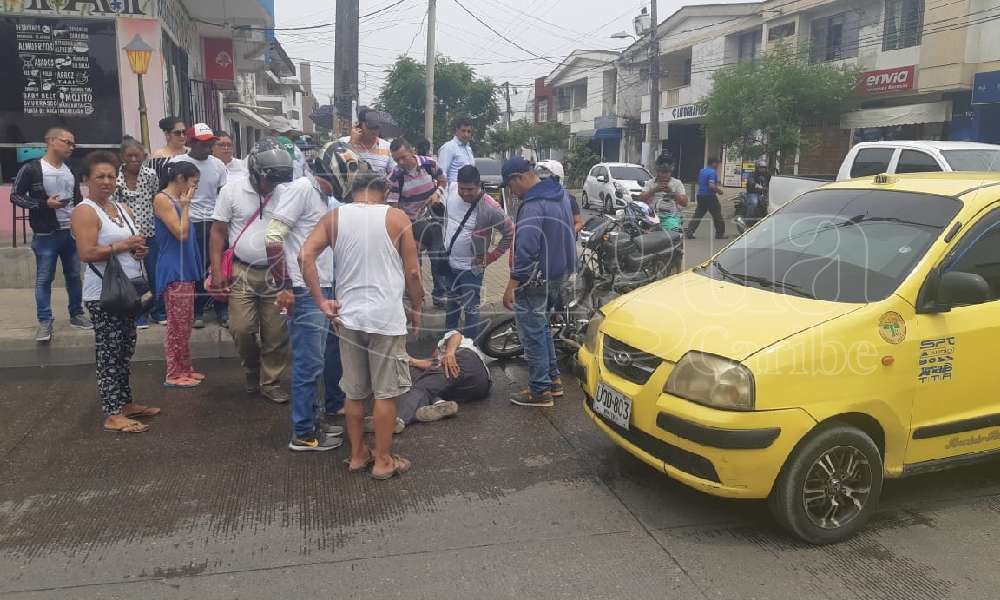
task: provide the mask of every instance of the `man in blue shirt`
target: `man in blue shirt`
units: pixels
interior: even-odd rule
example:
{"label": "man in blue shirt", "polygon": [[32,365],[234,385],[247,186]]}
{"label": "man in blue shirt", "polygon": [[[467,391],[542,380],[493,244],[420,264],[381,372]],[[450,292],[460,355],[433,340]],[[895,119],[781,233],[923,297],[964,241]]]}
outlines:
{"label": "man in blue shirt", "polygon": [[724,239],[728,237],[725,233],[725,223],[722,216],[721,206],[718,196],[721,192],[718,182],[718,170],[719,162],[717,158],[712,157],[707,160],[707,165],[699,172],[697,190],[697,205],[695,213],[688,226],[686,234],[688,239],[695,239],[694,234],[706,212],[710,212],[714,223],[715,239]]}
{"label": "man in blue shirt", "polygon": [[444,173],[448,181],[449,188],[455,188],[459,169],[466,165],[475,165],[475,161],[471,146],[473,131],[472,121],[467,118],[459,118],[454,123],[454,137],[439,148],[438,155],[438,165]]}

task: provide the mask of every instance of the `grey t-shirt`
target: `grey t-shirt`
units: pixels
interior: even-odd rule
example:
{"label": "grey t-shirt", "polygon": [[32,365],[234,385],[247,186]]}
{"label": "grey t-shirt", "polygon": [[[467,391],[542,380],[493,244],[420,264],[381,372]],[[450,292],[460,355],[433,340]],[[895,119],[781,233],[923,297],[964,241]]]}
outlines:
{"label": "grey t-shirt", "polygon": [[63,206],[55,210],[60,229],[69,229],[73,208],[72,203],[75,182],[73,173],[65,163],[57,167],[49,164],[43,157],[40,161],[43,175],[43,183],[46,194],[50,196],[56,196],[64,202]]}
{"label": "grey t-shirt", "polygon": [[[652,207],[655,214],[678,214],[679,210],[675,201],[676,196],[686,194],[683,184],[679,179],[672,177],[668,184],[669,192],[655,192]],[[654,192],[658,186],[658,181],[654,178],[646,182],[643,192]]]}
{"label": "grey t-shirt", "polygon": [[457,237],[449,255],[449,265],[454,269],[461,271],[472,270],[475,252],[472,235],[476,225],[476,215],[474,210],[459,233],[458,228],[469,209],[471,205],[463,200],[457,192],[457,187],[452,186],[454,191],[450,190],[447,199],[447,221],[445,231],[444,245],[446,251],[454,235],[458,232]]}

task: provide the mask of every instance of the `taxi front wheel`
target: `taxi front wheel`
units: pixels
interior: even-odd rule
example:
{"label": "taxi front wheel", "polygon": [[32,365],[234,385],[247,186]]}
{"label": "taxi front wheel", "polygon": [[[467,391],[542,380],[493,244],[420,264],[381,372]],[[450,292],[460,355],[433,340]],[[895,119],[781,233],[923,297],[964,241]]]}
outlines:
{"label": "taxi front wheel", "polygon": [[784,466],[769,499],[769,506],[774,517],[783,528],[805,541],[815,544],[831,544],[847,539],[864,526],[876,509],[883,482],[883,464],[879,449],[869,436],[859,429],[846,424],[832,423],[820,427],[799,444]]}

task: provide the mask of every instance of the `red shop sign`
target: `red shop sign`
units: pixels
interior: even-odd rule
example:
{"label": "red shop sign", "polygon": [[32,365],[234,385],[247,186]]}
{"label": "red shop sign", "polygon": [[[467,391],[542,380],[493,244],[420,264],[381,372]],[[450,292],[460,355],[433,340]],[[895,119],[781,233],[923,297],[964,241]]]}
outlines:
{"label": "red shop sign", "polygon": [[870,71],[861,74],[859,88],[863,93],[878,94],[912,90],[915,82],[915,66],[910,66]]}
{"label": "red shop sign", "polygon": [[203,38],[205,78],[219,83],[226,82],[232,84],[235,78],[235,63],[233,42],[232,38]]}

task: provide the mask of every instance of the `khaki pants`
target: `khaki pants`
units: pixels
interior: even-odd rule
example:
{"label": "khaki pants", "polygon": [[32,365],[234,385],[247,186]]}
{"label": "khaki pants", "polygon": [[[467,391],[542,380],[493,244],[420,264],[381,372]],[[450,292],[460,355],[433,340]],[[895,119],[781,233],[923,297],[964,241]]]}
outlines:
{"label": "khaki pants", "polygon": [[234,260],[234,280],[232,284],[229,303],[229,331],[233,338],[246,373],[260,372],[260,385],[264,387],[278,385],[288,365],[288,335],[285,320],[275,303],[277,289],[267,281],[266,269],[252,269]]}

